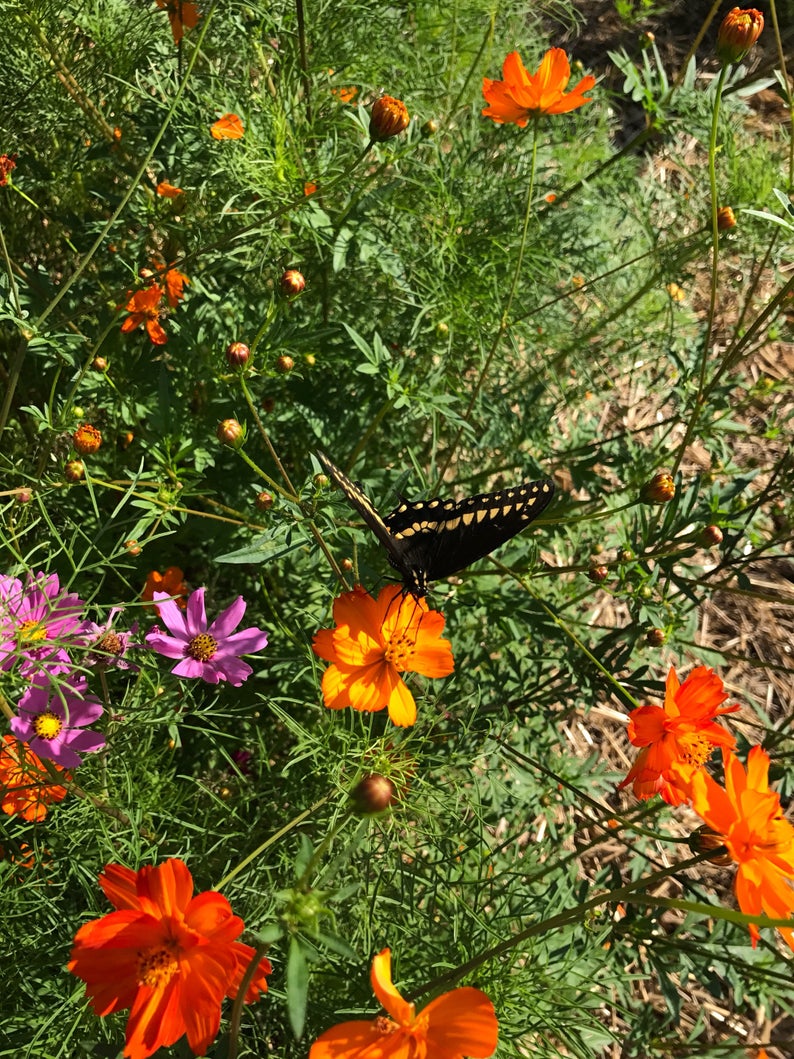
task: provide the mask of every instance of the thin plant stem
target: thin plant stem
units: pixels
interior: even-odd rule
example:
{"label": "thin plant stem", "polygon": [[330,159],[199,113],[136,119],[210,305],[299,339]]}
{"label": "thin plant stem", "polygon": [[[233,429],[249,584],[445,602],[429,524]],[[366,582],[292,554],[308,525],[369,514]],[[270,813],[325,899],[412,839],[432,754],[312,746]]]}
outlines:
{"label": "thin plant stem", "polygon": [[783,90],[789,113],[788,186],[786,190],[790,192],[794,186],[794,96],[787,70],[785,54],[780,32],[775,0],[769,0],[769,7],[777,49]]}
{"label": "thin plant stem", "polygon": [[303,0],[295,0],[301,74],[301,79],[305,93],[307,122],[311,123],[312,119],[311,96],[311,82],[308,71],[308,66],[306,40],[305,18]]}
{"label": "thin plant stem", "polygon": [[538,132],[540,117],[536,116],[531,124],[533,130],[530,172],[519,251],[508,295],[501,316],[499,325],[490,347],[462,418],[463,422],[458,431],[437,474],[436,489],[439,487],[453,459],[491,366],[509,324],[511,311],[520,278],[526,246],[530,218],[532,211],[537,160]]}
{"label": "thin plant stem", "polygon": [[687,447],[695,432],[704,403],[703,398],[716,309],[718,278],[719,250],[718,192],[716,174],[716,161],[720,106],[723,90],[728,69],[728,63],[722,63],[716,86],[709,145],[708,165],[711,202],[712,247],[709,304],[705,328],[704,340],[697,391],[682,440],[671,471],[674,476],[678,471]]}

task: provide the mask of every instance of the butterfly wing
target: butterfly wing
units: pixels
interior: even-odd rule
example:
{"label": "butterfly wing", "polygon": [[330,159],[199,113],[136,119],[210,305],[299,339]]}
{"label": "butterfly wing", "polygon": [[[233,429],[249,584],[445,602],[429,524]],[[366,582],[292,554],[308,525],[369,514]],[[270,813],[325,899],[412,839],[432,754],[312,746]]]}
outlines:
{"label": "butterfly wing", "polygon": [[358,513],[386,550],[393,565],[404,575],[403,558],[406,546],[400,541],[395,539],[370,500],[359,485],[342,472],[324,453],[317,451],[317,456],[324,469],[335,485],[343,491],[348,502]]}
{"label": "butterfly wing", "polygon": [[428,581],[445,577],[462,569],[493,551],[521,531],[544,510],[553,497],[554,485],[550,479],[542,479],[496,492],[476,495],[457,502],[437,499],[417,503],[404,502],[382,520],[393,541],[403,545],[402,562],[406,568],[423,570]]}

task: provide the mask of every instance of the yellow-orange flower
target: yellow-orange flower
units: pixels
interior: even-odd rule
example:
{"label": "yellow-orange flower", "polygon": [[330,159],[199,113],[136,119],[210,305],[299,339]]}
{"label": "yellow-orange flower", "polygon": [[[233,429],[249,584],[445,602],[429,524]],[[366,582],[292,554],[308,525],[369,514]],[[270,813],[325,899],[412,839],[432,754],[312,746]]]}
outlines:
{"label": "yellow-orange flower", "polygon": [[196,4],[190,0],[156,0],[157,6],[162,10],[167,10],[174,41],[177,45],[182,41],[184,28],[191,29],[196,26],[200,15]]}
{"label": "yellow-orange flower", "polygon": [[583,94],[595,86],[595,78],[589,75],[582,78],[570,92],[564,92],[570,80],[570,66],[566,53],[561,48],[551,48],[544,56],[536,73],[531,75],[525,68],[517,51],[510,53],[503,63],[503,81],[483,78],[483,93],[489,106],[482,110],[482,114],[499,123],[514,123],[521,127],[525,127],[529,119],[544,114],[559,114],[571,111],[592,100]]}
{"label": "yellow-orange flower", "polygon": [[184,194],[183,189],[180,188],[171,184],[167,181],[162,181],[157,184],[156,191],[156,195],[170,199],[175,199]]}
{"label": "yellow-orange flower", "polygon": [[668,673],[664,706],[646,705],[633,710],[629,716],[628,734],[631,742],[642,749],[630,771],[619,786],[620,790],[632,782],[635,797],[646,799],[658,793],[668,804],[677,805],[689,799],[689,788],[694,776],[709,758],[715,746],[734,748],[735,738],[713,720],[717,715],[738,711],[739,705],[721,707],[727,696],[721,679],[709,668],[702,666],[693,669],[682,685],[673,666]]}
{"label": "yellow-orange flower", "polygon": [[100,431],[91,424],[83,424],[73,433],[73,444],[78,453],[82,456],[96,454],[102,443],[102,436]]}
{"label": "yellow-orange flower", "polygon": [[382,142],[399,134],[408,127],[410,120],[409,113],[405,104],[402,100],[388,95],[382,95],[373,105],[371,112],[369,128],[369,135],[373,141]]}
{"label": "yellow-orange flower", "polygon": [[236,114],[230,113],[226,113],[210,127],[211,134],[216,140],[229,139],[241,139],[244,135],[244,127],[242,121]]}
{"label": "yellow-orange flower", "polygon": [[443,677],[453,672],[454,664],[450,642],[440,637],[445,623],[443,615],[428,608],[425,600],[404,596],[400,586],[389,585],[382,589],[376,602],[360,585],[336,599],[333,610],[336,628],[320,630],[314,637],[313,649],[320,658],[332,663],[323,675],[322,688],[325,704],[330,709],[352,708],[361,711],[377,711],[387,707],[392,722],[399,726],[410,726],[416,721],[416,703],[401,677],[402,672],[416,672],[428,677]]}
{"label": "yellow-orange flower", "polygon": [[764,27],[764,19],[762,13],[756,9],[742,9],[735,7],[725,15],[718,31],[716,50],[718,58],[725,64],[737,62],[741,60],[757,41]]}
{"label": "yellow-orange flower", "polygon": [[176,598],[177,605],[184,610],[186,606],[186,598],[188,594],[188,587],[182,569],[177,566],[170,566],[161,574],[158,570],[153,570],[148,573],[145,585],[141,595],[142,602],[152,605],[159,615],[159,610],[153,602],[155,591],[164,592],[171,596]]}
{"label": "yellow-orange flower", "polygon": [[[741,910],[748,915],[765,914],[772,918],[789,919],[794,913],[794,890],[790,882],[794,877],[794,826],[783,816],[779,795],[770,790],[768,780],[769,756],[760,746],[753,746],[749,752],[746,770],[730,750],[723,748],[725,788],[720,787],[704,769],[693,777],[691,791],[693,808],[709,827],[721,836],[730,857],[738,866],[735,882],[735,893]],[[779,928],[788,946],[794,949],[794,921],[791,928]],[[750,924],[750,931],[754,947],[760,935],[758,928]]]}
{"label": "yellow-orange flower", "polygon": [[[6,733],[0,746],[0,807],[5,814],[12,815],[18,814],[27,821],[41,821],[46,817],[48,804],[62,801],[67,793],[66,788],[53,783],[42,762],[26,743]],[[53,767],[68,780],[70,775],[53,763]]]}
{"label": "yellow-orange flower", "polygon": [[486,1059],[495,1052],[498,1036],[498,1024],[492,1003],[484,993],[474,987],[462,987],[440,995],[416,1015],[414,1004],[405,1001],[391,981],[391,952],[387,947],[374,957],[371,972],[371,983],[376,996],[388,1014],[369,1020],[344,1022],[324,1032],[311,1047],[308,1059],[464,1059]]}
{"label": "yellow-orange flower", "polygon": [[167,341],[167,335],[160,323],[160,303],[165,292],[163,288],[154,282],[147,288],[134,292],[130,297],[126,305],[126,311],[131,314],[122,324],[121,331],[125,333],[132,331],[143,323],[151,342],[156,345],[164,345]]}

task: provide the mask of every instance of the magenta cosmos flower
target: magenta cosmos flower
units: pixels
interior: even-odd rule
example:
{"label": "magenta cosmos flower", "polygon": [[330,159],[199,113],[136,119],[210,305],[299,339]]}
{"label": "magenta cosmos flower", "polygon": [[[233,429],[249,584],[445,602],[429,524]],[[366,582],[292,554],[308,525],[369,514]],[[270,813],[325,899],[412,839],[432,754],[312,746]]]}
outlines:
{"label": "magenta cosmos flower", "polygon": [[9,670],[19,659],[21,674],[26,675],[45,667],[53,673],[64,672],[72,667],[65,647],[71,638],[81,633],[86,626],[81,617],[84,604],[77,595],[61,592],[57,574],[29,573],[24,585],[19,579],[4,575],[0,577],[0,669]]}
{"label": "magenta cosmos flower", "polygon": [[68,768],[75,768],[83,762],[79,754],[97,751],[106,744],[102,733],[84,730],[103,714],[103,706],[94,696],[86,694],[87,684],[84,677],[72,677],[53,686],[44,674],[39,674],[33,680],[18,702],[18,715],[10,721],[11,730],[17,738],[28,743],[32,751],[43,759],[48,759]]}
{"label": "magenta cosmos flower", "polygon": [[246,604],[241,595],[209,625],[207,620],[204,603],[204,587],[191,592],[184,613],[166,593],[155,592],[153,597],[158,607],[160,617],[172,635],[168,635],[156,626],[146,636],[147,645],[166,657],[181,659],[171,672],[180,677],[200,678],[209,683],[217,684],[220,680],[227,680],[234,686],[240,686],[253,671],[239,656],[260,651],[267,643],[267,634],[254,626],[234,633],[246,610]]}
{"label": "magenta cosmos flower", "polygon": [[102,626],[92,622],[87,622],[83,633],[85,645],[90,648],[83,659],[83,664],[106,669],[112,668],[139,670],[140,667],[124,658],[129,648],[137,648],[143,645],[130,642],[137,631],[139,625],[135,622],[127,632],[113,628],[116,616],[124,611],[122,607],[114,607],[110,611],[106,621]]}

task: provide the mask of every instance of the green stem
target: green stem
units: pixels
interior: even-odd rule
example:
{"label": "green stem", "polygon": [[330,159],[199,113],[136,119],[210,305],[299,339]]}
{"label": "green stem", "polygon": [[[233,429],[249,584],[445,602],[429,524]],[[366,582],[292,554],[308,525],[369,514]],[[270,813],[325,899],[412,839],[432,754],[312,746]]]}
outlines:
{"label": "green stem", "polygon": [[530,177],[527,192],[522,231],[517,260],[509,292],[502,313],[499,326],[490,347],[462,418],[462,423],[451,445],[438,473],[435,489],[439,488],[454,456],[474,408],[502,339],[508,327],[512,306],[520,280],[524,254],[526,249],[528,230],[532,208],[537,159],[538,133],[540,117],[536,116],[532,124],[533,132]]}

